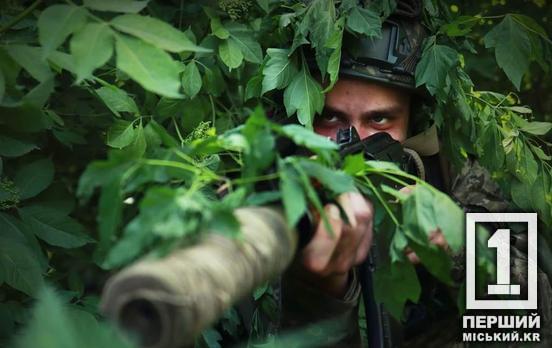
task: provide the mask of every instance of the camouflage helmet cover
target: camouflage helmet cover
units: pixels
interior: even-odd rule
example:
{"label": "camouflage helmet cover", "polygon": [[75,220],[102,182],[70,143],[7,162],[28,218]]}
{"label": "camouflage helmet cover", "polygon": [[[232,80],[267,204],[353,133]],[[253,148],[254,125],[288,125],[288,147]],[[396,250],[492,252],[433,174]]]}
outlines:
{"label": "camouflage helmet cover", "polygon": [[341,75],[357,77],[413,90],[415,89],[415,80],[414,76],[416,65],[420,58],[423,41],[427,35],[420,19],[422,10],[421,0],[402,0],[397,2],[396,10],[382,25],[382,35],[378,38],[347,35],[344,38],[340,71]]}

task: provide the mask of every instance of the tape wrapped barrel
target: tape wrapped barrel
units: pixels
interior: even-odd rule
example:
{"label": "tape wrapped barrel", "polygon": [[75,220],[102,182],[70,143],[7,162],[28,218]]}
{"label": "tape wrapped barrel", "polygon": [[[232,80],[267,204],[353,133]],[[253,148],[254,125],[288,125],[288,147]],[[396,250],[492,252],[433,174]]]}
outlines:
{"label": "tape wrapped barrel", "polygon": [[206,233],[202,240],[193,246],[177,250],[162,259],[144,259],[122,270],[107,281],[102,297],[101,308],[106,316],[117,323],[119,327],[136,335],[143,347],[160,348],[186,347],[192,344],[197,335],[214,323],[233,304],[251,293],[255,288],[272,279],[283,272],[292,261],[297,247],[297,233],[288,227],[282,212],[278,208],[260,207],[248,207],[235,210],[235,215],[241,226],[241,235],[234,239],[214,233]]}

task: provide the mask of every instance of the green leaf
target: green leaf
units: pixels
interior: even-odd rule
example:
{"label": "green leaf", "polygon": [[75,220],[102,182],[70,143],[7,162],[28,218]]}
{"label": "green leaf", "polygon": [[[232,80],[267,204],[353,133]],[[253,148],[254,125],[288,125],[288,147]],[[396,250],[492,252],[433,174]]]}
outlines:
{"label": "green leaf", "polygon": [[269,0],[256,0],[260,8],[264,10],[266,14],[267,13],[269,12]]}
{"label": "green leaf", "polygon": [[344,172],[339,170],[331,169],[312,160],[306,159],[300,159],[299,164],[308,175],[317,179],[326,189],[331,190],[335,195],[348,192],[355,192],[356,188],[352,177],[348,175]]}
{"label": "green leaf", "polygon": [[[533,210],[539,213],[539,217],[544,221],[551,221],[552,217],[552,213],[551,204],[550,198],[552,198],[552,189],[551,176],[549,171],[543,169],[542,165],[539,174],[533,186],[531,187],[530,200]],[[525,187],[526,193],[527,191],[527,187]]]}
{"label": "green leaf", "polygon": [[140,204],[140,213],[125,228],[123,236],[110,251],[103,266],[107,268],[112,268],[127,263],[135,258],[157,238],[168,239],[178,239],[195,232],[200,225],[202,214],[204,209],[199,196],[189,197],[184,189],[173,189],[169,187],[153,187],[148,190]]}
{"label": "green leaf", "polygon": [[55,69],[59,70],[61,73],[61,68],[69,72],[76,74],[76,71],[74,61],[74,57],[69,54],[58,51],[54,51],[47,58],[49,62],[53,64]]}
{"label": "green leaf", "polygon": [[425,185],[417,185],[413,194],[410,195],[403,204],[404,225],[408,236],[412,238],[421,245],[428,244],[428,238],[430,233],[439,228],[442,232],[448,244],[453,251],[457,251],[463,246],[463,236],[462,232],[463,222],[463,211],[446,195],[442,192],[431,190]]}
{"label": "green leaf", "polygon": [[112,1],[114,0],[83,0],[84,6],[93,10],[110,12],[129,13],[137,13],[144,9],[148,4],[149,0],[142,1],[122,0]]}
{"label": "green leaf", "polygon": [[[536,197],[532,197],[532,190],[528,189],[527,185],[524,183],[514,178],[514,179],[510,181],[511,188],[510,189],[510,193],[513,201],[518,207],[524,211],[530,211],[532,208],[532,202]],[[542,195],[542,193],[539,194]]]}
{"label": "green leaf", "polygon": [[182,83],[183,89],[185,94],[191,98],[195,97],[196,94],[201,90],[202,84],[202,80],[201,75],[194,60],[187,64],[183,72],[182,79]]}
{"label": "green leaf", "polygon": [[440,32],[444,32],[447,36],[452,37],[465,36],[470,33],[472,29],[481,19],[476,17],[468,16],[459,16],[451,22],[444,24],[439,30]]}
{"label": "green leaf", "polygon": [[10,286],[31,296],[35,296],[37,292],[44,284],[41,268],[40,264],[35,255],[26,245],[21,242],[11,239],[0,237],[0,282],[3,281]]}
{"label": "green leaf", "polygon": [[135,134],[133,122],[122,120],[116,120],[113,124],[109,129],[107,135],[107,140],[106,142],[109,146],[120,149],[125,147],[131,144],[135,140],[136,134]]}
{"label": "green leaf", "polygon": [[89,164],[88,165],[80,177],[77,189],[76,196],[84,202],[86,202],[93,194],[95,188],[108,185],[114,177],[121,175],[127,171],[132,164],[127,158],[116,157],[112,155],[108,160],[98,161],[94,161]]}
{"label": "green leaf", "polygon": [[450,282],[450,277],[451,261],[444,251],[434,245],[430,244],[429,239],[430,234],[438,229],[441,230],[448,244],[453,251],[457,251],[463,246],[463,212],[449,197],[442,193],[431,190],[423,185],[417,185],[413,192],[403,203],[403,216],[405,236],[413,242],[409,244],[412,247],[427,269],[439,279],[445,282]]}
{"label": "green leaf", "polygon": [[354,176],[361,175],[365,173],[366,165],[365,163],[366,161],[363,153],[359,153],[346,156],[343,164],[343,171],[348,174]]}
{"label": "green leaf", "polygon": [[43,81],[36,86],[27,94],[23,96],[22,100],[23,102],[41,109],[46,103],[54,90],[54,79],[52,76],[51,78]]}
{"label": "green leaf", "polygon": [[171,58],[169,54],[140,40],[135,39],[118,35],[116,41],[117,63],[117,67],[124,72],[141,85],[147,90],[171,98],[180,98],[183,96],[179,93],[180,83],[180,66]]}
{"label": "green leaf", "polygon": [[[404,304],[409,300],[415,303],[418,302],[421,292],[421,288],[414,266],[408,261],[396,262],[390,265],[386,265],[377,268],[374,277],[374,288],[375,298],[377,302],[382,302],[387,310],[397,319],[402,319]],[[396,284],[402,284],[399,286]]]}
{"label": "green leaf", "polygon": [[243,205],[264,205],[278,201],[281,199],[281,193],[278,191],[263,191],[265,192],[261,192],[253,193],[247,197],[246,201]]}
{"label": "green leaf", "polygon": [[213,208],[212,212],[215,217],[208,220],[208,222],[206,225],[207,230],[230,237],[234,238],[240,235],[240,223],[234,215],[233,210],[227,209],[217,208]]}
{"label": "green leaf", "polygon": [[134,129],[134,138],[132,142],[127,146],[121,150],[121,156],[126,158],[133,159],[140,158],[145,152],[147,147],[146,138],[144,133],[144,129],[141,123]]}
{"label": "green leaf", "polygon": [[227,86],[221,71],[218,66],[214,66],[206,70],[204,76],[204,82],[206,91],[214,96],[219,96],[226,90]]}
{"label": "green leaf", "polygon": [[221,348],[219,341],[222,341],[222,337],[219,332],[214,329],[208,329],[204,331],[203,331],[201,335],[205,343],[208,348]]}
{"label": "green leaf", "polygon": [[365,35],[369,37],[381,37],[381,27],[382,23],[380,18],[378,14],[368,9],[358,6],[354,6],[351,10],[347,18],[346,24],[348,28],[354,32]]}
{"label": "green leaf", "polygon": [[6,88],[10,86],[14,86],[19,75],[20,71],[19,64],[8,54],[7,49],[9,47],[0,47],[0,72],[1,70],[4,77]]}
{"label": "green leaf", "polygon": [[446,84],[446,79],[449,72],[458,62],[458,52],[455,50],[447,46],[430,43],[424,50],[420,61],[416,68],[415,74],[416,78],[416,87],[426,84],[428,91],[433,95],[444,88]]}
{"label": "green leaf", "polygon": [[257,74],[248,80],[245,91],[245,95],[244,100],[248,100],[252,98],[259,98],[261,95],[261,91],[263,78],[262,75]]}
{"label": "green leaf", "polygon": [[404,253],[405,249],[408,245],[408,241],[404,234],[403,230],[399,228],[396,228],[391,244],[390,249],[391,258],[391,262],[400,262],[405,261],[405,255]]}
{"label": "green leaf", "polygon": [[129,112],[135,114],[139,114],[139,110],[133,98],[128,95],[126,91],[118,88],[112,85],[104,86],[95,91],[105,104],[116,116],[120,117],[119,112]]}
{"label": "green leaf", "polygon": [[116,17],[110,23],[117,29],[128,34],[135,36],[157,47],[170,52],[180,52],[184,51],[197,52],[202,52],[207,53],[212,51],[196,45],[183,33],[166,22],[155,18],[133,14],[127,14]]}
{"label": "green leaf", "polygon": [[[11,347],[18,348],[36,347],[47,348],[68,348],[72,347],[87,348],[105,347],[110,346],[121,348],[131,348],[135,347],[128,339],[123,337],[111,326],[104,322],[98,322],[94,315],[83,310],[83,307],[74,305],[66,305],[62,302],[61,297],[48,287],[38,293],[39,300],[35,305],[29,321],[13,340]],[[84,302],[86,298],[78,300]]]}
{"label": "green leaf", "polygon": [[219,46],[219,55],[224,64],[228,66],[231,70],[240,66],[244,58],[240,48],[234,40],[224,40]]}
{"label": "green leaf", "polygon": [[532,185],[537,176],[538,168],[538,164],[533,155],[530,148],[524,142],[517,138],[515,138],[510,140],[510,144],[506,145],[510,150],[506,156],[506,165],[509,172],[526,185]]}
{"label": "green leaf", "polygon": [[51,79],[53,75],[47,63],[41,60],[40,58],[42,51],[40,48],[23,45],[11,45],[7,47],[7,51],[11,58],[26,70],[32,77],[41,82]]}
{"label": "green leaf", "polygon": [[512,106],[510,107],[503,107],[506,109],[511,110],[517,113],[524,114],[532,114],[532,110],[531,109],[527,107],[517,106]]}
{"label": "green leaf", "polygon": [[0,135],[0,156],[11,157],[18,157],[23,155],[33,150],[38,148],[35,143],[29,140],[22,137],[13,138],[8,136]]}
{"label": "green leaf", "polygon": [[2,102],[5,92],[6,82],[4,76],[4,74],[0,68],[0,103]]}
{"label": "green leaf", "polygon": [[121,176],[116,176],[109,183],[103,186],[101,192],[99,200],[97,220],[98,224],[99,241],[96,252],[102,260],[118,232],[119,227],[121,223],[123,206],[123,196],[121,184],[122,180]]}
{"label": "green leaf", "polygon": [[41,159],[20,167],[15,174],[14,182],[19,189],[20,197],[22,199],[32,198],[47,188],[52,183],[54,175],[54,166],[51,159]]}
{"label": "green leaf", "polygon": [[495,123],[489,123],[483,128],[481,136],[478,139],[482,150],[481,159],[482,164],[487,168],[491,170],[497,170],[503,167],[505,156],[504,150],[501,144],[502,139]]}
{"label": "green leaf", "polygon": [[154,132],[158,135],[162,142],[166,147],[178,147],[180,144],[165,128],[154,120],[153,120],[148,123],[147,127],[151,127]]}
{"label": "green leaf", "polygon": [[66,185],[68,184],[58,181],[48,187],[48,189],[43,192],[37,197],[33,199],[33,203],[44,205],[57,210],[61,213],[66,214],[70,214],[74,210],[75,206],[75,201],[74,194],[67,189]]}
{"label": "green leaf", "polygon": [[24,243],[26,242],[25,234],[20,230],[20,224],[18,220],[11,215],[4,213],[0,212],[0,238],[2,238],[19,241],[19,242]]}
{"label": "green leaf", "polygon": [[327,47],[333,49],[332,53],[331,53],[329,58],[326,72],[330,75],[330,84],[325,88],[324,92],[331,90],[337,81],[341,60],[342,43],[344,27],[343,29],[343,17],[334,24],[335,29],[333,33],[329,38],[325,45]]}
{"label": "green leaf", "polygon": [[295,226],[306,211],[307,208],[305,196],[302,186],[294,169],[280,161],[279,167],[280,171],[280,190],[288,224],[288,226]]}
{"label": "green leaf", "polygon": [[522,131],[535,135],[544,135],[548,133],[552,128],[552,123],[548,122],[542,122],[532,121],[534,122],[529,122],[524,125],[521,129]]}
{"label": "green leaf", "polygon": [[42,131],[42,130],[50,128],[51,126],[42,110],[33,105],[26,103],[22,105],[18,105],[14,107],[4,107],[0,106],[0,119],[5,127],[11,130],[22,133],[33,133]]}
{"label": "green leaf", "polygon": [[552,160],[552,156],[547,155],[542,149],[541,147],[533,145],[530,142],[529,144],[531,149],[534,154],[540,159],[546,161]]}
{"label": "green leaf", "polygon": [[525,144],[520,142],[522,149],[516,155],[518,161],[518,165],[515,170],[515,174],[520,180],[529,185],[533,184],[536,179],[538,170],[538,165],[529,147]]}
{"label": "green leaf", "polygon": [[231,26],[233,27],[229,27],[230,36],[229,40],[233,41],[235,45],[239,47],[243,55],[245,60],[257,64],[261,64],[263,59],[261,46],[255,37],[253,32],[244,28],[236,26]]}
{"label": "green leaf", "polygon": [[70,46],[71,52],[74,58],[74,67],[77,77],[77,83],[79,83],[84,79],[90,77],[95,69],[101,67],[109,60],[113,53],[113,32],[106,23],[89,23],[75,33],[70,42]]}
{"label": "green leaf", "polygon": [[334,142],[330,140],[326,137],[319,135],[308,129],[302,126],[294,124],[290,124],[282,127],[281,129],[283,134],[292,139],[296,144],[304,146],[312,150],[338,150],[338,145]]}
{"label": "green leaf", "polygon": [[49,7],[41,13],[37,23],[39,37],[39,41],[43,48],[42,57],[46,58],[62,44],[68,36],[82,27],[86,23],[87,12],[85,8],[71,5],[58,4]]}
{"label": "green leaf", "polygon": [[236,338],[238,337],[238,331],[242,322],[238,313],[235,308],[231,307],[224,312],[222,318],[221,317],[222,322],[222,326],[225,331],[233,337]]}
{"label": "green leaf", "polygon": [[519,91],[521,80],[523,75],[528,70],[531,54],[531,44],[529,36],[523,26],[516,21],[512,15],[507,14],[504,19],[489,32],[484,37],[485,48],[495,48],[495,57],[498,64],[504,71],[510,80]]}
{"label": "green leaf", "polygon": [[42,251],[42,248],[36,238],[23,222],[19,219],[9,214],[0,213],[0,238],[4,238],[17,241],[25,245],[33,253],[33,257],[39,264],[42,273],[48,269],[48,261]]}
{"label": "green leaf", "polygon": [[283,49],[269,48],[267,50],[268,60],[262,71],[263,76],[262,83],[262,94],[274,89],[281,89],[287,87],[297,73],[297,69],[295,65],[289,57],[289,50]]}
{"label": "green leaf", "polygon": [[296,112],[300,123],[308,127],[312,127],[313,118],[316,113],[321,113],[324,105],[324,96],[321,88],[319,84],[310,74],[307,68],[303,67],[299,74],[298,73],[284,92],[284,103],[288,116],[290,116]]}
{"label": "green leaf", "polygon": [[210,22],[211,30],[213,35],[220,39],[226,40],[230,37],[230,33],[222,24],[219,18],[215,17],[213,17]]}
{"label": "green leaf", "polygon": [[257,107],[248,119],[243,128],[242,133],[245,136],[247,143],[245,150],[243,176],[255,176],[259,174],[259,172],[267,168],[273,163],[275,142],[274,136],[271,134],[267,118],[261,107]]}
{"label": "green leaf", "polygon": [[299,30],[296,30],[297,33],[301,31],[305,34],[310,31],[309,38],[312,47],[316,48],[317,60],[319,55],[324,50],[324,46],[333,31],[333,25],[336,15],[334,2],[331,0],[320,0],[312,2],[303,21],[301,22]]}
{"label": "green leaf", "polygon": [[133,260],[141,254],[144,249],[150,245],[155,240],[156,236],[142,226],[141,225],[140,220],[135,219],[126,226],[123,237],[119,240],[109,252],[105,260],[101,265],[102,268],[107,269],[111,269],[125,264]]}
{"label": "green leaf", "polygon": [[31,205],[23,208],[19,211],[24,221],[27,225],[32,233],[50,245],[66,248],[72,248],[79,247],[93,241],[86,233],[85,228],[73,218],[69,217],[55,209],[46,206],[36,205]]}

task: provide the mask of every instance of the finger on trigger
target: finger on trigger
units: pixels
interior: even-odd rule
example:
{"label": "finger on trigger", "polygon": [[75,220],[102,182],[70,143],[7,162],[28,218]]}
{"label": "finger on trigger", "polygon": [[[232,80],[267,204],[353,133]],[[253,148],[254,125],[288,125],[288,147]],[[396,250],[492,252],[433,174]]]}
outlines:
{"label": "finger on trigger", "polygon": [[373,233],[373,221],[369,221],[361,242],[359,247],[357,250],[355,260],[355,264],[357,265],[363,262],[366,258],[372,245]]}
{"label": "finger on trigger", "polygon": [[328,218],[328,221],[333,230],[333,236],[327,229],[323,221],[320,221],[317,227],[314,235],[312,239],[303,251],[303,264],[309,269],[314,272],[322,272],[326,267],[329,262],[340,239],[342,231],[343,223],[340,216],[339,208],[333,204],[329,204],[324,209]]}
{"label": "finger on trigger", "polygon": [[356,218],[354,213],[355,209],[352,203],[352,193],[342,193],[337,199],[337,201],[342,208],[348,220],[349,225],[354,228],[357,224]]}

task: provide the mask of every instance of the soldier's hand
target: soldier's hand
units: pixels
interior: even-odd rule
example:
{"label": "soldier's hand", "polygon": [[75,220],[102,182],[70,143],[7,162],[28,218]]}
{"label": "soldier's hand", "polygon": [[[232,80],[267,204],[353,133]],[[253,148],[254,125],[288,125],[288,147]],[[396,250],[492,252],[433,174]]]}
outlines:
{"label": "soldier's hand", "polygon": [[347,287],[349,274],[352,267],[361,263],[367,256],[372,243],[372,230],[374,213],[372,204],[359,193],[345,193],[337,198],[348,219],[342,218],[338,207],[334,204],[329,204],[324,207],[333,231],[333,236],[327,230],[323,222],[319,221],[312,239],[302,252],[303,267],[311,274],[313,282],[322,290],[334,296],[342,296]]}
{"label": "soldier's hand", "polygon": [[[449,251],[449,246],[442,231],[438,228],[430,232],[428,236],[428,241],[433,244],[446,251]],[[408,247],[403,251],[411,263],[415,264],[419,264],[420,260],[416,253],[409,247]],[[401,188],[400,192],[407,194],[411,194],[415,188],[415,186],[409,186]]]}

